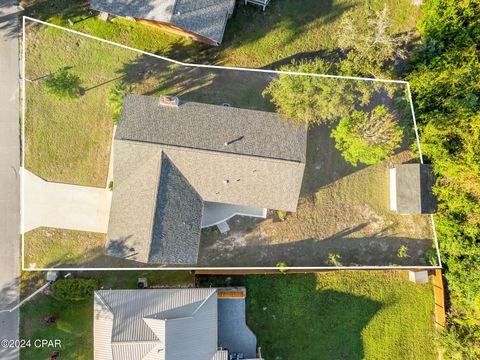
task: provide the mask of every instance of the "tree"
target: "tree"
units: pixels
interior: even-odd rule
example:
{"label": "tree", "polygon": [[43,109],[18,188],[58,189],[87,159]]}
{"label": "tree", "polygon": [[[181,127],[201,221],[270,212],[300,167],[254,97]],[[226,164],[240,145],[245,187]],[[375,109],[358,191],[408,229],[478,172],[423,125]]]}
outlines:
{"label": "tree", "polygon": [[423,40],[415,55],[408,75],[417,110],[417,118],[424,159],[432,163],[437,179],[435,190],[438,201],[438,213],[435,221],[440,250],[445,270],[444,275],[448,281],[449,301],[447,328],[441,336],[445,359],[480,359],[480,155],[480,52],[477,47],[480,42],[480,2],[476,0],[429,0],[423,5],[424,16],[418,26]]}
{"label": "tree", "polygon": [[72,100],[80,97],[80,87],[81,81],[79,77],[65,69],[59,71],[50,75],[45,82],[47,92],[55,97],[60,100]]}
{"label": "tree", "polygon": [[403,59],[407,56],[403,46],[408,40],[408,35],[398,35],[393,32],[391,23],[389,19],[391,18],[388,8],[384,7],[381,11],[377,11],[369,10],[365,17],[355,19],[352,12],[346,14],[342,21],[342,30],[339,39],[340,47],[347,52],[347,59],[343,61],[340,67],[344,74],[363,76],[372,76],[376,78],[383,77],[388,78],[392,77],[394,60],[398,58]]}
{"label": "tree", "polygon": [[398,148],[402,139],[403,132],[394,115],[389,112],[386,106],[380,105],[373,109],[371,113],[361,111],[357,111],[343,118],[338,125],[332,132],[332,136],[336,142],[336,146],[341,152],[346,161],[355,166],[360,162],[367,164],[375,164],[388,157]]}
{"label": "tree", "polygon": [[[345,116],[353,111],[369,104],[374,93],[379,91],[382,85],[363,81],[358,81],[347,79],[328,78],[315,76],[280,74],[278,78],[271,81],[268,87],[264,90],[263,95],[270,96],[278,111],[298,125],[310,126],[325,123],[330,124]],[[318,58],[311,61],[294,62],[279,69],[286,72],[298,72],[312,74],[323,74],[338,73],[338,70],[334,64]]]}

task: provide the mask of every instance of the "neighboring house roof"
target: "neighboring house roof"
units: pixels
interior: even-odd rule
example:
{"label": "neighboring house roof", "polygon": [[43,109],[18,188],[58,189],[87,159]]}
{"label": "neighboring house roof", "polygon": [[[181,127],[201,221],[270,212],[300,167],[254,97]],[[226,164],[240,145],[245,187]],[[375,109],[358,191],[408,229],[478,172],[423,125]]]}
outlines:
{"label": "neighboring house roof", "polygon": [[395,210],[401,214],[429,214],[436,212],[436,200],[432,193],[432,187],[435,181],[431,166],[422,164],[403,164],[395,167],[393,188],[392,195],[395,199]]}
{"label": "neighboring house roof", "polygon": [[217,43],[221,43],[228,17],[233,13],[235,2],[234,0],[144,0],[140,1],[124,0],[91,0],[91,8],[95,10],[105,12],[119,16],[150,20],[160,22],[173,24],[184,29],[212,40]]}
{"label": "neighboring house roof", "polygon": [[174,264],[195,264],[198,253],[203,204],[209,202],[291,211],[296,211],[303,175],[306,147],[306,131],[285,122],[279,114],[189,102],[181,104],[177,107],[162,105],[158,98],[136,95],[127,95],[124,102],[120,122],[115,135],[113,157],[114,167],[113,171],[114,185],[108,235],[107,254],[144,262]]}
{"label": "neighboring house roof", "polygon": [[218,337],[217,299],[216,289],[197,288],[193,289],[155,289],[133,290],[99,290],[94,293],[94,360],[110,360],[136,359],[153,360],[173,360],[222,359],[217,355]]}

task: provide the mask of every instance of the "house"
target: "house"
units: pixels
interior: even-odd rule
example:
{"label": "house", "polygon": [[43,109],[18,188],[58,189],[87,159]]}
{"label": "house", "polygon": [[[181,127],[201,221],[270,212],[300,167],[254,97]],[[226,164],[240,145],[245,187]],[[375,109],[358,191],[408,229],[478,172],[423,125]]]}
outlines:
{"label": "house", "polygon": [[108,19],[109,15],[128,18],[135,21],[155,26],[167,31],[184,36],[193,40],[212,45],[218,45],[222,42],[223,36],[228,18],[233,14],[235,4],[235,0],[148,0],[141,1],[121,0],[91,0],[90,5],[91,9],[99,11],[102,19]]}
{"label": "house", "polygon": [[423,164],[410,164],[402,164],[390,169],[390,209],[404,215],[411,214],[432,214],[436,212],[436,200],[432,193],[432,187],[435,181],[431,166]]}
{"label": "house", "polygon": [[246,324],[245,309],[245,288],[190,288],[186,289],[99,290],[94,293],[94,360],[129,360],[133,359],[144,360],[203,360],[260,359],[260,353],[257,358],[256,337]]}
{"label": "house", "polygon": [[165,264],[193,264],[197,262],[200,238],[202,228],[215,225],[227,227],[226,220],[237,214],[260,217],[265,217],[267,209],[282,210],[292,212],[296,211],[305,166],[306,148],[306,130],[286,122],[279,114],[267,112],[192,102],[181,102],[178,98],[163,96],[159,98],[139,95],[126,95],[113,145],[113,192],[108,231],[107,254],[146,263]]}

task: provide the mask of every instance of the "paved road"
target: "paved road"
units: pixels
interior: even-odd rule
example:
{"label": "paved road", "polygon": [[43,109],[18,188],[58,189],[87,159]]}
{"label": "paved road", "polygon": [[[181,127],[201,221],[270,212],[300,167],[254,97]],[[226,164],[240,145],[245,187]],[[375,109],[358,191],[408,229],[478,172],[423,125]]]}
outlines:
{"label": "paved road", "polygon": [[[19,250],[20,207],[19,194],[19,162],[20,158],[19,139],[19,102],[18,98],[19,88],[18,35],[19,34],[18,21],[16,14],[17,9],[4,0],[0,0],[0,310],[11,307],[18,302]],[[0,339],[18,339],[18,331],[19,315],[17,311],[12,313],[6,312],[0,313]],[[0,348],[0,359],[5,360],[18,359],[18,352],[13,350],[7,350]]]}

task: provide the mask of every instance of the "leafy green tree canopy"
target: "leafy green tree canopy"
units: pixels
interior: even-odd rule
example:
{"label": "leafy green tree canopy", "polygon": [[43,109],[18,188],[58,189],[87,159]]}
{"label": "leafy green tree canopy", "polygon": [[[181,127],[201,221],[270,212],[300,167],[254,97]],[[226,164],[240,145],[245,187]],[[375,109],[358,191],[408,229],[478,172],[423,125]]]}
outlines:
{"label": "leafy green tree canopy", "polygon": [[392,15],[386,6],[380,11],[369,10],[364,18],[354,17],[352,12],[347,13],[342,20],[342,30],[339,36],[340,47],[347,53],[347,59],[343,61],[340,66],[343,73],[356,76],[363,76],[379,78],[391,78],[393,74],[394,59],[404,59],[406,55],[404,44],[409,40],[408,34],[400,35],[393,32],[391,20]]}
{"label": "leafy green tree canopy", "polygon": [[390,156],[394,150],[398,148],[402,139],[403,132],[394,115],[390,113],[386,106],[380,105],[373,109],[371,113],[360,111],[353,112],[352,114],[343,118],[338,125],[332,132],[332,136],[336,142],[336,146],[341,152],[346,161],[355,166],[360,162],[371,165],[376,164]]}
{"label": "leafy green tree canopy", "polygon": [[56,98],[60,100],[72,100],[80,97],[80,87],[81,81],[79,77],[65,69],[59,71],[50,75],[45,82],[47,92]]}
{"label": "leafy green tree canopy", "polygon": [[[303,75],[280,74],[278,78],[273,80],[263,92],[263,96],[270,95],[278,111],[299,125],[309,126],[324,123],[332,123],[370,102],[372,96],[382,85],[371,82]],[[334,64],[318,58],[311,61],[292,62],[292,64],[282,67],[281,71],[292,72],[298,72],[310,74],[323,74],[338,73],[339,69]]]}

